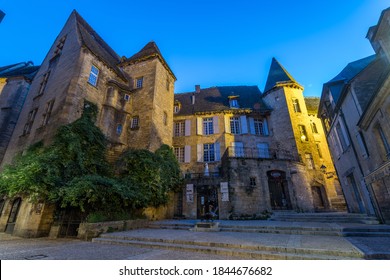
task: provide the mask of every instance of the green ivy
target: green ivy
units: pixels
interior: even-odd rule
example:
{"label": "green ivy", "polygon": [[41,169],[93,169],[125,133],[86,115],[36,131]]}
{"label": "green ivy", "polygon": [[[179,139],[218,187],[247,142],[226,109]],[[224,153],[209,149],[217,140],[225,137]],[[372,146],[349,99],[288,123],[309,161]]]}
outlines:
{"label": "green ivy", "polygon": [[32,146],[21,155],[17,156],[12,164],[7,166],[0,175],[0,193],[13,197],[20,195],[28,196],[31,201],[43,201],[55,203],[60,207],[75,207],[86,213],[91,213],[100,211],[113,212],[119,212],[129,209],[137,209],[149,206],[157,206],[168,202],[168,192],[176,190],[181,183],[180,168],[171,148],[166,145],[161,146],[155,153],[145,150],[129,150],[123,153],[115,165],[116,172],[106,159],[107,141],[101,130],[94,124],[97,113],[97,107],[87,102],[82,117],[74,122],[59,128],[51,145],[45,146],[41,143]]}

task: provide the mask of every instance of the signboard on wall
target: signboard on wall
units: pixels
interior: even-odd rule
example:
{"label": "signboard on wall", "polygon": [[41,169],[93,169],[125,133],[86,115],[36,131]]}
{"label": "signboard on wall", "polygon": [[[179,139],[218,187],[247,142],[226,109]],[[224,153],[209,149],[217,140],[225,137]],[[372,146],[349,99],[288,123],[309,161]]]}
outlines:
{"label": "signboard on wall", "polygon": [[193,184],[187,184],[186,187],[186,201],[190,203],[192,203],[194,200],[194,189]]}
{"label": "signboard on wall", "polygon": [[221,201],[229,201],[229,195],[228,182],[221,182],[220,185],[221,197]]}

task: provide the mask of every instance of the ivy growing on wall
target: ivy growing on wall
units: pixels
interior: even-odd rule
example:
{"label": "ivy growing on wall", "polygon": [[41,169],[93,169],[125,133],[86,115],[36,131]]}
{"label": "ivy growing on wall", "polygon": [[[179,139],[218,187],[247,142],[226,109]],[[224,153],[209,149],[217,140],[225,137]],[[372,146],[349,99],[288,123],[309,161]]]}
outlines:
{"label": "ivy growing on wall", "polygon": [[7,166],[0,175],[0,193],[12,197],[23,195],[29,197],[31,201],[44,201],[54,203],[63,208],[70,206],[79,208],[81,211],[89,213],[100,211],[116,212],[125,210],[166,204],[168,200],[168,192],[175,190],[181,183],[180,168],[170,146],[164,145],[154,153],[147,150],[127,150],[112,167],[106,160],[107,143],[105,136],[95,124],[97,108],[94,104],[86,103],[82,117],[70,124],[60,127],[55,136],[52,144],[45,146],[41,143],[35,144],[21,155],[17,156],[12,164]]}

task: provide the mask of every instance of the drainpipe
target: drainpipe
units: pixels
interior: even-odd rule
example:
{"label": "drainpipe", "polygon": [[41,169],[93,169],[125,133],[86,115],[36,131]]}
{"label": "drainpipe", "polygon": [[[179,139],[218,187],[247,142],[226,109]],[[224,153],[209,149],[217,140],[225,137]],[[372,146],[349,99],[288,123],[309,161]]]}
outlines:
{"label": "drainpipe", "polygon": [[[379,207],[375,193],[372,188],[371,184],[366,184],[365,182],[365,185],[370,196],[370,199],[373,205],[374,210],[377,216],[383,224],[384,220],[382,214]],[[359,170],[364,178],[364,174],[363,169],[359,160],[357,151],[353,142],[352,139],[347,122],[345,121],[345,117],[343,112],[341,108],[340,109],[340,118],[341,116],[343,122],[346,129],[347,134],[350,140],[351,146],[356,159],[358,164]]]}

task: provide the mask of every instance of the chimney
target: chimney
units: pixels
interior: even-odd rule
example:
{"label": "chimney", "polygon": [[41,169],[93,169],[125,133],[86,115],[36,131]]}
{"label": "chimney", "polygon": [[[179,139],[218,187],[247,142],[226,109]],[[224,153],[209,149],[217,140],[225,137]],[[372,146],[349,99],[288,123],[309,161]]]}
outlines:
{"label": "chimney", "polygon": [[195,91],[196,93],[200,93],[200,85],[195,85]]}

